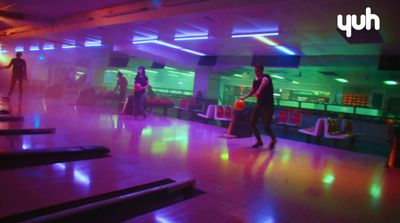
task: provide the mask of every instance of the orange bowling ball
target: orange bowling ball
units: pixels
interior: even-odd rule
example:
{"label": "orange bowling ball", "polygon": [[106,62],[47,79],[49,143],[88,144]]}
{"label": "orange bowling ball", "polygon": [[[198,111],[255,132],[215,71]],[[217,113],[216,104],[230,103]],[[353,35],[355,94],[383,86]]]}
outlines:
{"label": "orange bowling ball", "polygon": [[234,104],[234,108],[236,111],[240,111],[244,109],[245,105],[245,104],[244,100],[240,99],[239,99],[237,100],[236,100]]}
{"label": "orange bowling ball", "polygon": [[142,89],[141,84],[137,83],[134,85],[134,90],[136,91],[140,91]]}

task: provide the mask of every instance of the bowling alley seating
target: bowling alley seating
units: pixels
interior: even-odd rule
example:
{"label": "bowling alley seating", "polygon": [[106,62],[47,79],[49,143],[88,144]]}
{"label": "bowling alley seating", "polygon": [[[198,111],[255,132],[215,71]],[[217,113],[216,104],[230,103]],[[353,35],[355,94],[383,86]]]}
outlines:
{"label": "bowling alley seating", "polygon": [[277,124],[280,125],[285,125],[289,120],[289,112],[285,111],[279,111],[278,113],[277,120]]}
{"label": "bowling alley seating", "polygon": [[297,112],[280,111],[278,112],[277,123],[278,125],[282,125],[284,128],[284,132],[287,133],[288,129],[288,127],[296,127],[296,128],[300,127],[300,126],[302,122],[302,117],[303,117],[301,113]]}
{"label": "bowling alley seating", "polygon": [[230,119],[232,119],[232,107],[228,105],[226,106],[225,106],[224,110],[224,114],[225,118]]}
{"label": "bowling alley seating", "polygon": [[208,120],[212,120],[214,117],[214,116],[216,105],[210,104],[209,106],[208,104],[207,110],[205,114],[202,113],[198,113],[197,115],[205,120],[206,123]]}
{"label": "bowling alley seating", "polygon": [[[228,126],[228,121],[229,123],[232,119],[232,108],[227,106],[221,105],[217,105],[214,111],[214,120],[222,122],[223,127],[224,126]],[[227,111],[228,108],[228,113]],[[230,116],[227,116],[228,115]]]}
{"label": "bowling alley seating", "polygon": [[180,119],[184,117],[184,116],[188,117],[189,120],[195,120],[197,116],[196,114],[200,113],[205,109],[206,105],[205,101],[200,102],[195,100],[197,99],[189,97],[191,98],[184,98],[180,100],[179,105],[180,106],[175,107],[177,110],[177,117]]}
{"label": "bowling alley seating", "polygon": [[301,125],[302,121],[302,114],[298,112],[291,112],[289,116],[289,120],[285,123],[285,126],[294,127],[299,127]]}
{"label": "bowling alley seating", "polygon": [[162,108],[163,110],[163,115],[167,115],[168,113],[168,109],[174,106],[174,104],[172,100],[168,98],[164,97],[153,97],[146,100],[146,105],[150,107],[157,108]]}
{"label": "bowling alley seating", "polygon": [[307,138],[307,142],[309,142],[311,141],[311,137],[313,136],[317,137],[316,138],[318,144],[320,140],[321,135],[322,136],[324,128],[324,119],[322,118],[318,118],[316,122],[314,127],[307,128],[301,129],[300,129],[297,131],[303,134],[306,134]]}
{"label": "bowling alley seating", "polygon": [[[334,145],[336,148],[339,140],[345,140],[349,139],[350,141],[349,147],[353,146],[355,141],[356,135],[352,133],[351,124],[348,124],[348,127],[342,127],[341,129],[340,123],[338,119],[324,118],[324,127],[325,125],[324,132],[324,138],[329,139],[333,139]],[[346,123],[350,123],[349,119]],[[343,124],[346,122],[342,122]]]}

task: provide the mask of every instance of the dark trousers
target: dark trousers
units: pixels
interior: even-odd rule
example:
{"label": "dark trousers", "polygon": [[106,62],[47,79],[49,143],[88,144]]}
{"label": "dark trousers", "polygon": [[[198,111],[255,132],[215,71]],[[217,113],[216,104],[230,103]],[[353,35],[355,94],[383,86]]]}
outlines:
{"label": "dark trousers", "polygon": [[135,106],[134,113],[135,116],[140,115],[146,115],[144,107],[144,103],[145,95],[144,93],[135,93],[135,104],[134,102]]}
{"label": "dark trousers", "polygon": [[257,142],[262,142],[261,137],[256,125],[257,124],[259,119],[262,118],[263,127],[266,134],[270,136],[272,140],[275,140],[275,137],[273,133],[270,125],[271,125],[273,113],[273,107],[270,107],[258,105],[257,106],[253,111],[250,120],[250,127],[252,130],[257,140]]}
{"label": "dark trousers", "polygon": [[23,92],[23,75],[21,74],[12,74],[12,75],[9,91],[8,96],[11,96],[15,87],[16,82],[18,82],[19,86],[19,96],[21,99]]}
{"label": "dark trousers", "polygon": [[126,95],[126,90],[120,90],[119,95],[120,102],[124,102]]}

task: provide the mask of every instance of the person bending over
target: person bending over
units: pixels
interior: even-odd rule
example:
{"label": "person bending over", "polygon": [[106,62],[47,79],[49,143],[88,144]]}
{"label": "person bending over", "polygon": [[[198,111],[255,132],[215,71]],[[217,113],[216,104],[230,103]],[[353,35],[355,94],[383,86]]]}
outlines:
{"label": "person bending over", "polygon": [[272,118],[274,111],[273,86],[271,78],[268,74],[264,74],[264,67],[258,63],[254,68],[255,78],[252,84],[251,91],[246,95],[240,98],[244,100],[249,97],[255,94],[257,101],[256,107],[253,111],[251,115],[250,122],[250,127],[255,135],[257,142],[251,147],[256,148],[263,146],[263,142],[260,135],[259,131],[256,125],[259,119],[262,118],[264,131],[271,137],[271,141],[269,145],[269,149],[273,149],[277,141],[271,127]]}

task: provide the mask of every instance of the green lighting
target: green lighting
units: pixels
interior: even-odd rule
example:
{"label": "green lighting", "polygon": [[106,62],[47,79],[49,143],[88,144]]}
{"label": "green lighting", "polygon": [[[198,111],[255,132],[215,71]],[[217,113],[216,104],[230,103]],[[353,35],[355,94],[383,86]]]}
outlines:
{"label": "green lighting", "polygon": [[277,75],[271,74],[273,75],[269,75],[272,77],[278,79],[284,79],[284,77]]}
{"label": "green lighting", "polygon": [[348,83],[349,81],[345,79],[341,78],[336,78],[335,80],[342,83]]}
{"label": "green lighting", "polygon": [[151,146],[151,153],[154,155],[161,154],[165,154],[167,150],[167,144],[163,141],[154,141]]}
{"label": "green lighting", "polygon": [[152,128],[150,127],[146,127],[148,128],[144,128],[141,134],[142,137],[150,137],[152,134]]}
{"label": "green lighting", "polygon": [[320,110],[325,110],[325,106],[322,104],[318,104],[312,103],[302,102],[301,104],[301,108],[307,109]]}
{"label": "green lighting", "polygon": [[292,107],[298,108],[299,106],[299,102],[297,101],[292,101],[280,100],[279,102],[279,106]]}
{"label": "green lighting", "polygon": [[359,115],[375,116],[375,117],[379,116],[379,110],[377,109],[366,108],[362,108],[356,107],[356,111],[355,113]]}
{"label": "green lighting", "polygon": [[113,115],[112,118],[112,120],[114,125],[114,129],[117,129],[118,126],[118,122],[117,124],[118,119],[117,115]]}
{"label": "green lighting", "polygon": [[383,82],[384,84],[389,85],[398,85],[398,82],[396,81],[391,80],[387,80]]}
{"label": "green lighting", "polygon": [[328,105],[327,107],[327,111],[335,112],[346,113],[353,114],[354,112],[354,107],[346,106],[332,105]]}
{"label": "green lighting", "polygon": [[171,70],[177,70],[175,68],[166,66],[165,65],[164,69]]}
{"label": "green lighting", "polygon": [[381,186],[377,184],[372,184],[370,188],[369,192],[372,198],[373,197],[375,199],[376,199],[380,198],[381,194]]}
{"label": "green lighting", "polygon": [[323,177],[322,181],[323,183],[328,184],[332,184],[334,182],[335,178],[332,174],[327,174]]}
{"label": "green lighting", "polygon": [[194,77],[194,74],[188,73],[179,72],[175,71],[167,71],[170,73],[177,74],[185,76]]}
{"label": "green lighting", "polygon": [[300,82],[294,81],[291,82],[294,84],[300,84]]}
{"label": "green lighting", "polygon": [[158,71],[148,70],[145,71],[148,73],[154,73],[158,74]]}
{"label": "green lighting", "polygon": [[239,74],[235,74],[232,76],[243,78],[241,77],[245,77],[243,75]]}
{"label": "green lighting", "polygon": [[136,73],[134,71],[126,69],[120,69],[118,70],[124,74],[127,74],[136,75]]}
{"label": "green lighting", "polygon": [[291,157],[291,150],[290,150],[286,148],[286,149],[283,150],[282,160],[281,160],[283,164],[287,164],[289,161]]}
{"label": "green lighting", "polygon": [[222,153],[220,156],[222,161],[223,160],[229,160],[229,153],[227,152]]}
{"label": "green lighting", "polygon": [[294,91],[295,94],[300,95],[306,95],[311,96],[315,95],[315,92],[311,91]]}

